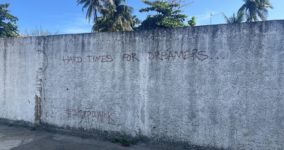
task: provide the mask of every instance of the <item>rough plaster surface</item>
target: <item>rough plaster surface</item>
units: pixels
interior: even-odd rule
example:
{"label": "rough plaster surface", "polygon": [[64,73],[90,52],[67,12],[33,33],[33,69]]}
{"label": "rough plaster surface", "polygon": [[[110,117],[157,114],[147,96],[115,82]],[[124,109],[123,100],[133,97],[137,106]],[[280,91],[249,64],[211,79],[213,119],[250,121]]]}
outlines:
{"label": "rough plaster surface", "polygon": [[[1,80],[0,91],[1,117],[16,120],[20,119],[32,122],[38,119],[43,123],[54,125],[61,127],[82,128],[86,130],[96,129],[130,134],[134,136],[141,135],[155,139],[181,141],[199,145],[236,149],[284,149],[284,21],[271,21],[267,22],[248,24],[207,26],[199,27],[124,33],[103,33],[53,36],[46,37],[0,40],[1,47],[0,56],[1,67],[0,74]],[[35,95],[39,97],[39,101],[35,101]]]}
{"label": "rough plaster surface", "polygon": [[20,120],[34,123],[35,95],[37,95],[37,72],[41,65],[40,55],[37,52],[37,38],[30,38],[28,39],[0,39],[0,118],[15,120]]}

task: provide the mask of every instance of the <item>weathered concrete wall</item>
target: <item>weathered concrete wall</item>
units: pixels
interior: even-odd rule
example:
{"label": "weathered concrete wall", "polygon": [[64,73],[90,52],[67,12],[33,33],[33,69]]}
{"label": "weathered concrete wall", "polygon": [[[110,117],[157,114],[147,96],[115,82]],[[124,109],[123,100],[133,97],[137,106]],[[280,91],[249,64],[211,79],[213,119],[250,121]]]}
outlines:
{"label": "weathered concrete wall", "polygon": [[1,101],[0,117],[30,121],[39,120],[43,123],[62,127],[104,130],[130,134],[134,136],[142,135],[155,139],[171,140],[189,142],[193,144],[235,149],[284,149],[284,20],[250,24],[206,26],[202,27],[123,33],[104,33],[73,35],[67,35],[9,40],[1,40],[1,49],[0,58],[1,66],[0,75],[5,83],[1,83]]}
{"label": "weathered concrete wall", "polygon": [[36,38],[29,38],[27,39],[0,39],[0,118],[24,121],[34,123],[35,119],[35,97],[40,96],[38,90],[41,86],[38,82],[40,77],[38,73],[41,66],[41,58],[38,47]]}

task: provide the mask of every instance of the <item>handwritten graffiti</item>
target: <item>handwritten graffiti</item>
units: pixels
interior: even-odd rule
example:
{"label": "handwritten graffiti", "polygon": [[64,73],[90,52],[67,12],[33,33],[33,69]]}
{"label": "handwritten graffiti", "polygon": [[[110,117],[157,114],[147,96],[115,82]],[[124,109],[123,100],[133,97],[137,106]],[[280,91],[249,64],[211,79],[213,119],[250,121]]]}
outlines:
{"label": "handwritten graffiti", "polygon": [[[141,57],[145,57],[150,60],[153,61],[166,61],[185,60],[190,59],[194,61],[203,61],[208,59],[209,57],[205,51],[200,50],[196,49],[191,49],[193,50],[170,51],[171,50],[163,51],[152,51],[145,54],[147,55],[141,55]],[[64,56],[63,58],[63,62],[66,63],[78,64],[83,63],[109,63],[114,61],[115,57],[111,55],[88,55],[86,56]],[[139,62],[140,60],[139,56],[137,53],[133,52],[131,53],[123,53],[119,59],[120,59],[125,62]]]}
{"label": "handwritten graffiti", "polygon": [[191,50],[193,51],[188,50],[184,51],[160,51],[148,52],[148,58],[151,60],[157,60],[162,61],[167,60],[167,61],[179,59],[185,60],[188,59],[192,59],[194,61],[196,60],[203,61],[209,58],[205,51],[200,51],[196,49]]}
{"label": "handwritten graffiti", "polygon": [[99,121],[105,123],[114,124],[115,122],[113,118],[114,113],[102,111],[90,110],[80,110],[68,109],[66,110],[65,110],[68,117],[72,117],[87,118],[94,118]]}
{"label": "handwritten graffiti", "polygon": [[82,63],[83,62],[83,58],[80,56],[64,56],[63,59],[64,63]]}
{"label": "handwritten graffiti", "polygon": [[131,61],[132,62],[139,61],[138,57],[137,59],[137,54],[136,53],[126,54],[126,53],[122,55],[123,62],[124,61]]}
{"label": "handwritten graffiti", "polygon": [[71,63],[75,64],[82,63],[86,62],[91,63],[99,62],[104,63],[111,62],[113,61],[113,57],[110,55],[103,55],[97,56],[89,55],[85,57],[77,56],[63,56],[63,62],[66,63]]}
{"label": "handwritten graffiti", "polygon": [[113,57],[110,55],[95,56],[89,56],[91,55],[87,56],[88,60],[88,62],[103,62],[101,63],[108,62],[112,62],[113,61]]}

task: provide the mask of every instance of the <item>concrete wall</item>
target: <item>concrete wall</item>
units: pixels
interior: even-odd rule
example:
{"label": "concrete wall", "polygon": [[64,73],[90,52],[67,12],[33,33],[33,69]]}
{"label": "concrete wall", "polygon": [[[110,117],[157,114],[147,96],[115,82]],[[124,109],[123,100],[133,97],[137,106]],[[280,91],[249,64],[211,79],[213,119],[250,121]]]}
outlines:
{"label": "concrete wall", "polygon": [[0,77],[5,82],[0,84],[1,93],[0,102],[1,106],[0,117],[16,120],[23,120],[42,123],[60,127],[90,130],[95,129],[105,131],[111,131],[130,134],[134,136],[141,135],[156,139],[181,141],[199,145],[235,149],[284,149],[284,21],[271,21],[267,22],[249,24],[206,26],[201,27],[124,33],[105,33],[51,36],[45,37],[1,40],[0,59],[1,64]]}
{"label": "concrete wall", "polygon": [[40,85],[38,85],[38,71],[41,66],[41,57],[38,51],[37,38],[29,38],[27,39],[0,39],[0,118],[4,119],[17,120],[29,122],[34,123],[35,119],[35,99],[38,95],[38,88],[40,88]]}

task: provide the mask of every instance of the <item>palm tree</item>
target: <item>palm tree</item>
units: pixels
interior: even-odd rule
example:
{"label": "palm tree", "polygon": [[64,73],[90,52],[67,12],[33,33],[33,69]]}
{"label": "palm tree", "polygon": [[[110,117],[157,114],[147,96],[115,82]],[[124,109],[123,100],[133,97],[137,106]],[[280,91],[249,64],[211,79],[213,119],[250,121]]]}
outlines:
{"label": "palm tree", "polygon": [[133,25],[135,22],[134,17],[131,15],[132,13],[133,8],[130,7],[125,4],[125,0],[111,0],[114,2],[112,3],[108,2],[107,4],[106,2],[104,6],[101,10],[101,15],[96,21],[94,26],[93,27],[93,31],[107,32],[126,31],[133,31]]}
{"label": "palm tree", "polygon": [[227,23],[229,24],[242,23],[244,19],[244,14],[241,12],[236,15],[234,12],[233,14],[231,17],[227,17],[224,13],[224,17]]}
{"label": "palm tree", "polygon": [[86,18],[90,21],[92,17],[94,17],[93,20],[94,22],[97,19],[99,11],[102,9],[102,1],[100,0],[77,0],[77,3],[83,5],[83,9],[87,9]]}
{"label": "palm tree", "polygon": [[268,11],[269,7],[271,9],[273,8],[269,0],[244,0],[245,3],[242,5],[238,12],[238,13],[242,13],[246,16],[246,20],[247,22],[251,22],[258,21],[260,18],[263,21],[267,19]]}

